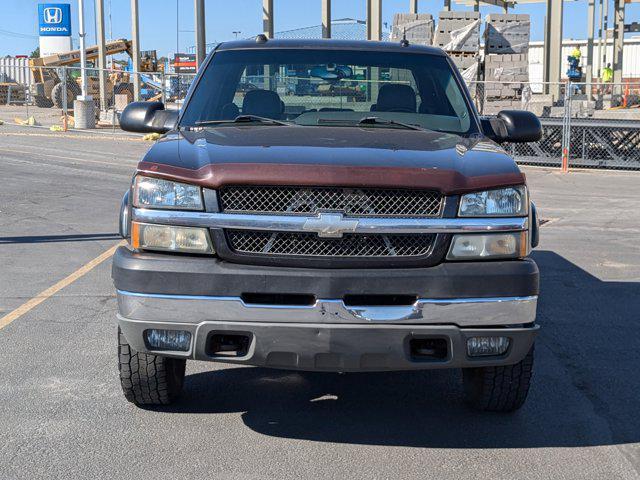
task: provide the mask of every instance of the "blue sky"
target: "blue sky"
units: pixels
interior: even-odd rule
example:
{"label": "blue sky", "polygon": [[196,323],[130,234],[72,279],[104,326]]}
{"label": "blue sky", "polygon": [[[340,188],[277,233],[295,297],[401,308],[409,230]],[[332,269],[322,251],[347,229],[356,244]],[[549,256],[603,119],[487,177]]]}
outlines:
{"label": "blue sky", "polygon": [[[176,11],[179,6],[179,48],[183,51],[193,44],[194,0],[139,0],[141,15],[141,49],[157,49],[159,54],[165,55],[176,50]],[[233,39],[233,31],[240,30],[242,37],[252,36],[261,31],[262,23],[261,10],[262,0],[206,0],[207,41],[211,43]],[[30,53],[37,45],[37,4],[43,0],[0,0],[2,11],[0,18],[0,56]],[[321,0],[275,0],[275,27],[276,31],[320,24]],[[105,0],[107,35],[111,29],[113,38],[130,38],[130,0]],[[564,38],[585,38],[587,25],[587,0],[573,1],[565,1]],[[333,0],[333,18],[347,17],[365,19],[365,0]],[[524,5],[516,7],[515,13],[529,13],[532,17],[532,39],[543,40],[545,3]],[[390,24],[394,13],[408,10],[409,0],[383,0],[383,21]],[[95,43],[95,17],[93,0],[85,0],[86,18],[89,43]],[[431,13],[436,16],[442,5],[442,1],[430,0],[420,0],[419,11]],[[74,39],[78,37],[77,0],[59,0],[58,3],[70,3],[73,17],[72,26]],[[627,4],[626,22],[639,20],[640,4]],[[493,7],[481,7],[482,16],[501,10]],[[466,8],[454,4],[454,9],[462,11]],[[109,10],[111,10],[111,22],[109,22]]]}

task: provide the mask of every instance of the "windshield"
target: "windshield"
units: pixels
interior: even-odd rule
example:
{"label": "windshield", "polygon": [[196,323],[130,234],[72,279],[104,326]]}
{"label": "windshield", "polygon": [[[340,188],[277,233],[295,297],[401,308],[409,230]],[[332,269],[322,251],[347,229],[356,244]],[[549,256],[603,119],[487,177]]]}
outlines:
{"label": "windshield", "polygon": [[[401,124],[412,125],[427,129],[463,134],[476,132],[476,126],[462,91],[446,58],[438,55],[376,51],[301,49],[247,49],[216,52],[196,88],[183,114],[180,126],[223,125],[243,115],[313,126],[378,126],[384,128],[402,128]],[[252,123],[274,124],[254,118]],[[375,116],[381,121],[360,121]]]}

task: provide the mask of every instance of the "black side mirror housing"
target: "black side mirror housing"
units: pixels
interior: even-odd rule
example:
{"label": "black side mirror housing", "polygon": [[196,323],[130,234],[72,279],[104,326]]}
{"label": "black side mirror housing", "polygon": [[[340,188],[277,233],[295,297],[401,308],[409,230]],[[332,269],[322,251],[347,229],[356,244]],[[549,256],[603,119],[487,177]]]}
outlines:
{"label": "black side mirror housing", "polygon": [[537,116],[531,112],[516,110],[500,111],[496,117],[481,119],[482,129],[486,136],[498,143],[510,142],[511,143],[522,143],[539,141],[542,136],[542,126]]}
{"label": "black side mirror housing", "polygon": [[119,122],[122,129],[126,131],[142,133],[166,133],[174,128],[177,122],[178,116],[178,110],[165,110],[163,102],[132,102],[125,107],[120,116]]}

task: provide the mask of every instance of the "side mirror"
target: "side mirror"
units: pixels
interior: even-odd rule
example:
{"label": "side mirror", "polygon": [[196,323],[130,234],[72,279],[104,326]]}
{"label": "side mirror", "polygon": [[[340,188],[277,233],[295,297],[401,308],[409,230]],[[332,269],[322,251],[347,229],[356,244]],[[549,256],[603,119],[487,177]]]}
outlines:
{"label": "side mirror", "polygon": [[126,131],[144,133],[165,133],[175,128],[178,117],[178,110],[165,110],[163,102],[132,102],[126,106],[120,116],[119,122],[122,129]]}
{"label": "side mirror", "polygon": [[537,116],[531,112],[516,110],[506,110],[499,112],[497,116],[493,118],[482,118],[481,121],[483,131],[486,136],[498,143],[508,142],[513,143],[522,143],[539,141],[542,136],[542,126]]}

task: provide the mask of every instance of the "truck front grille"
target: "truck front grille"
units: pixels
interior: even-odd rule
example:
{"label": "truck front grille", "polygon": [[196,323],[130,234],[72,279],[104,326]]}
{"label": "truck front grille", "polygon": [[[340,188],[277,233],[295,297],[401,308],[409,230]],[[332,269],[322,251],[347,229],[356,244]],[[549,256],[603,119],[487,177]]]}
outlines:
{"label": "truck front grille", "polygon": [[341,238],[322,238],[313,233],[267,232],[263,231],[227,230],[226,234],[231,249],[238,253],[258,255],[302,256],[317,257],[416,257],[428,255],[435,239],[435,234],[393,234],[389,235],[375,234],[346,234]]}
{"label": "truck front grille", "polygon": [[442,216],[443,197],[439,192],[424,190],[365,188],[252,186],[231,186],[222,188],[219,192],[222,211],[226,213],[299,215],[314,215],[322,211],[338,211],[349,217],[412,217],[421,218]]}

